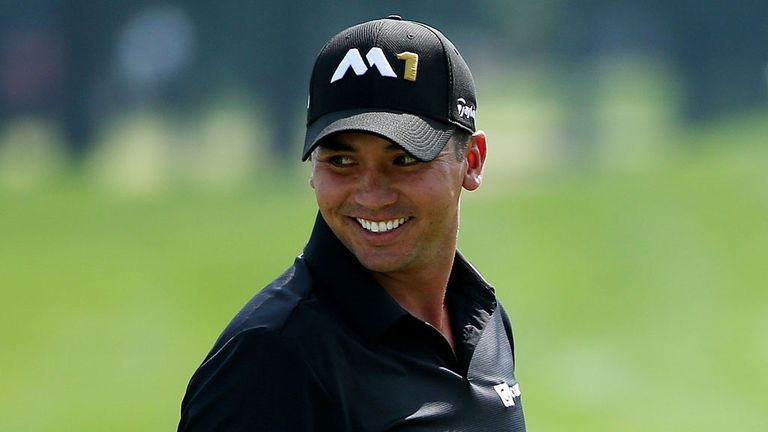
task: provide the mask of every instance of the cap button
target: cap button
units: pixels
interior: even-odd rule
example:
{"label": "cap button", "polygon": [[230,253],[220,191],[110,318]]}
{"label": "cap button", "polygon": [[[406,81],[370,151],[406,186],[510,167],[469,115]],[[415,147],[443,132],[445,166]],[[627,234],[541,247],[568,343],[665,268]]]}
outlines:
{"label": "cap button", "polygon": [[387,16],[387,19],[400,20],[402,20],[402,17],[399,15],[393,15],[395,14]]}

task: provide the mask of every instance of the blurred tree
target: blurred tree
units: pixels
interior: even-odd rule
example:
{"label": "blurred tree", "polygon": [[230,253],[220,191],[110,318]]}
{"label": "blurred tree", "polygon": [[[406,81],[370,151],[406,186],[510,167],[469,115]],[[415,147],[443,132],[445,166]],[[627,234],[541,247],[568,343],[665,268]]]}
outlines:
{"label": "blurred tree", "polygon": [[111,51],[120,21],[125,18],[132,9],[131,2],[92,2],[85,0],[70,0],[66,3],[50,2],[56,6],[62,33],[66,46],[67,63],[66,80],[62,87],[62,109],[60,116],[69,135],[70,144],[77,154],[82,154],[89,146],[96,122],[105,114],[93,106],[94,91],[100,83],[107,79],[108,68]]}
{"label": "blurred tree", "polygon": [[0,122],[28,113],[58,119],[65,126],[72,149],[81,154],[90,143],[95,126],[116,111],[157,104],[179,114],[202,107],[220,92],[237,90],[261,105],[271,130],[265,132],[278,159],[295,155],[301,143],[295,142],[304,106],[309,74],[316,53],[331,35],[353,23],[394,13],[440,27],[460,46],[465,57],[491,59],[494,67],[505,67],[517,61],[535,60],[563,70],[575,114],[570,123],[585,144],[591,141],[589,107],[596,78],[589,69],[597,57],[619,53],[644,53],[671,61],[679,75],[684,97],[684,114],[690,121],[705,121],[735,111],[765,106],[768,27],[768,1],[721,2],[716,0],[653,0],[641,3],[625,0],[584,0],[577,3],[555,0],[540,2],[508,2],[503,0],[394,2],[232,1],[218,2],[190,1],[173,7],[189,19],[189,39],[194,45],[179,70],[148,93],[140,91],[119,73],[120,45],[135,18],[158,4],[149,0],[130,0],[95,2],[84,0],[31,0],[23,2],[0,2]]}
{"label": "blurred tree", "polygon": [[715,0],[678,0],[670,2],[659,2],[667,14],[669,26],[674,30],[673,52],[682,74],[686,97],[685,115],[691,120],[698,121],[708,120],[731,112],[759,106],[765,107],[768,95],[768,2],[761,0],[744,0],[736,2],[723,2]]}

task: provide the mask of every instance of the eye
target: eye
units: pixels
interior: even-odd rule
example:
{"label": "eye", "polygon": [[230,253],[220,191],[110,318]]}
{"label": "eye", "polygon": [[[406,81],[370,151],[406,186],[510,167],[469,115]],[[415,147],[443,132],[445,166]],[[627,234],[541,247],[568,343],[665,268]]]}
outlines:
{"label": "eye", "polygon": [[417,164],[421,162],[421,161],[412,156],[408,154],[402,154],[397,156],[394,160],[394,164],[400,166],[409,166]]}
{"label": "eye", "polygon": [[337,167],[345,167],[350,166],[354,164],[354,160],[352,157],[343,155],[335,155],[328,158],[328,162],[333,165]]}

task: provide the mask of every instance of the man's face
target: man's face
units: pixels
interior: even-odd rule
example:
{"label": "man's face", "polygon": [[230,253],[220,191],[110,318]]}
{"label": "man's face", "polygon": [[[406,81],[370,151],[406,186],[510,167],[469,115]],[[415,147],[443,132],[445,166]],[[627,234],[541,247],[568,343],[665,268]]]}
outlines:
{"label": "man's face", "polygon": [[375,272],[386,273],[418,271],[446,254],[453,256],[456,244],[460,190],[467,180],[467,161],[457,161],[450,142],[432,162],[422,162],[411,156],[400,147],[378,136],[362,133],[339,133],[326,140],[313,154],[313,171],[310,184],[314,189],[321,214],[340,241],[354,254],[364,267]]}

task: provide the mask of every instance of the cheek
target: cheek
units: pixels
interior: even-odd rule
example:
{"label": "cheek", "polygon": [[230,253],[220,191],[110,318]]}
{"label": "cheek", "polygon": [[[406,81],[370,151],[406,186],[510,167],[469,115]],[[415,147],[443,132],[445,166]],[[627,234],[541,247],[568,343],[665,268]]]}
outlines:
{"label": "cheek", "polygon": [[414,192],[422,202],[431,203],[430,206],[435,210],[442,209],[451,205],[451,203],[457,201],[461,188],[461,178],[451,171],[437,176],[431,176],[423,179],[419,182],[411,183],[420,185]]}
{"label": "cheek", "polygon": [[344,201],[346,192],[343,183],[334,178],[325,174],[317,173],[311,179],[311,184],[314,190],[317,202],[319,207],[324,208],[332,207],[340,205]]}

